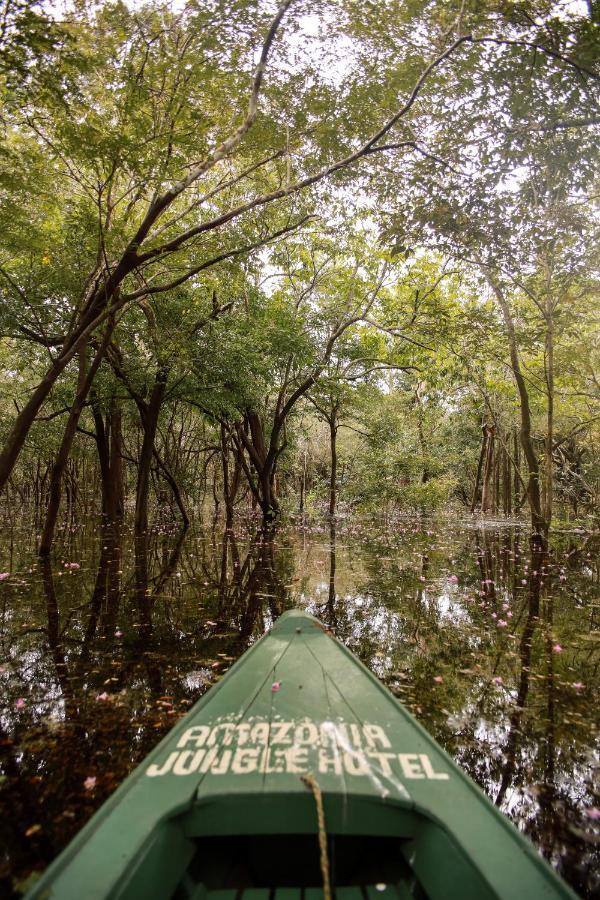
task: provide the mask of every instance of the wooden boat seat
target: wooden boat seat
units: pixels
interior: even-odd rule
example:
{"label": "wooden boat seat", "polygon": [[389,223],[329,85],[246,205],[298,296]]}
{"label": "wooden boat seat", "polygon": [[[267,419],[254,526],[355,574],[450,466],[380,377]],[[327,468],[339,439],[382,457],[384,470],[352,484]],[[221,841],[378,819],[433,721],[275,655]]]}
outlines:
{"label": "wooden boat seat", "polygon": [[[173,896],[173,900],[321,900],[323,880],[317,835],[313,833],[280,835],[241,835],[222,838],[206,838],[198,842],[198,848]],[[365,835],[328,835],[328,855],[330,876],[336,900],[402,900],[426,895],[405,857],[406,841],[398,837]]]}
{"label": "wooden boat seat", "polygon": [[[287,887],[274,889],[273,892],[267,888],[261,889],[248,889],[242,892],[231,890],[220,890],[207,892],[200,887],[192,900],[250,900],[323,900],[324,894],[322,888],[310,888],[306,889]],[[409,889],[407,884],[400,883],[395,885],[373,885],[360,887],[356,886],[337,888],[333,893],[334,900],[413,900],[414,895]]]}
{"label": "wooden boat seat", "polygon": [[[173,900],[323,900],[322,877],[317,834],[306,834],[238,836],[200,841],[197,855],[191,861],[173,896]],[[328,857],[334,900],[412,900],[428,896],[403,855],[405,843],[402,839],[368,835],[328,835]]]}

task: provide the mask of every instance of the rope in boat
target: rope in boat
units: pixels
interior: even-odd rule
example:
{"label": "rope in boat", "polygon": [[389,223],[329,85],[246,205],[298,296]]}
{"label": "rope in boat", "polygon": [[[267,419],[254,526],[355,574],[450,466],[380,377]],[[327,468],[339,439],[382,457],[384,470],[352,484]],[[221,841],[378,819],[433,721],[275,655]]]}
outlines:
{"label": "rope in boat", "polygon": [[311,772],[301,776],[301,779],[308,788],[312,791],[315,801],[317,813],[318,827],[318,836],[320,851],[320,863],[323,885],[324,900],[332,900],[330,880],[327,841],[327,836],[321,788]]}

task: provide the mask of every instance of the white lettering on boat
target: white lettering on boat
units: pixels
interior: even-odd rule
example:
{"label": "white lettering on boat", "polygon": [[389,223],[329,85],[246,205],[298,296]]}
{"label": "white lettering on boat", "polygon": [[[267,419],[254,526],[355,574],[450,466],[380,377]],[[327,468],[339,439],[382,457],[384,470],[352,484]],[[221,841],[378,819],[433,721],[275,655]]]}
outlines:
{"label": "white lettering on boat", "polygon": [[301,775],[311,771],[338,776],[368,777],[384,791],[379,779],[391,782],[402,790],[401,781],[420,779],[442,781],[450,779],[447,772],[437,771],[428,754],[411,752],[397,752],[384,728],[378,725],[331,721],[315,722],[307,718],[297,721],[277,721],[251,720],[240,723],[222,720],[211,725],[197,725],[187,728],[178,739],[175,750],[170,751],[163,762],[150,764],[145,771],[148,777],[202,775],[296,774]]}
{"label": "white lettering on boat", "polygon": [[258,760],[260,752],[260,748],[237,748],[231,764],[231,771],[236,774],[245,774],[257,771]]}

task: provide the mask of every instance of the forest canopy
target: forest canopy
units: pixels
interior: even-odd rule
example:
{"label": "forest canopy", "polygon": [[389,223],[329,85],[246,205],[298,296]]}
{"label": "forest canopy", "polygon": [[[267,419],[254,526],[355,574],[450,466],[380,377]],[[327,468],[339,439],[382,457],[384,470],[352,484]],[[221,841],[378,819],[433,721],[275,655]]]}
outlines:
{"label": "forest canopy", "polygon": [[32,500],[45,510],[39,551],[49,553],[64,500],[98,507],[112,521],[132,510],[137,535],[145,534],[161,504],[186,524],[194,511],[210,503],[231,523],[236,511],[257,510],[264,518],[348,509],[428,514],[451,504],[487,515],[530,516],[535,533],[544,536],[557,519],[595,524],[600,490],[598,299],[599,20],[594,5],[577,2],[295,2],[79,3],[58,9],[24,0],[7,0],[0,21],[2,130],[0,142],[0,484],[9,503]]}

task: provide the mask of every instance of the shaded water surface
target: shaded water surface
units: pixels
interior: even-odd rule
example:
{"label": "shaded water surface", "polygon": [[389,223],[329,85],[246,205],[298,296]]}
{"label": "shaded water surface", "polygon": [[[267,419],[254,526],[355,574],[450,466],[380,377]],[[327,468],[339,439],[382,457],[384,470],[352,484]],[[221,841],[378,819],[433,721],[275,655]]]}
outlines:
{"label": "shaded water surface", "polygon": [[402,701],[583,897],[600,897],[600,802],[597,794],[600,773],[598,747],[600,635],[599,564],[591,543],[575,535],[556,536],[548,558],[531,551],[527,534],[517,528],[403,522],[384,532],[354,524],[334,530],[286,530],[269,537],[198,528],[184,537],[170,532],[154,534],[136,549],[129,534],[89,527],[69,530],[51,563],[40,565],[33,551],[35,535],[27,529],[4,529],[0,557],[0,896],[18,896],[187,709],[285,609],[300,605],[321,618]]}

